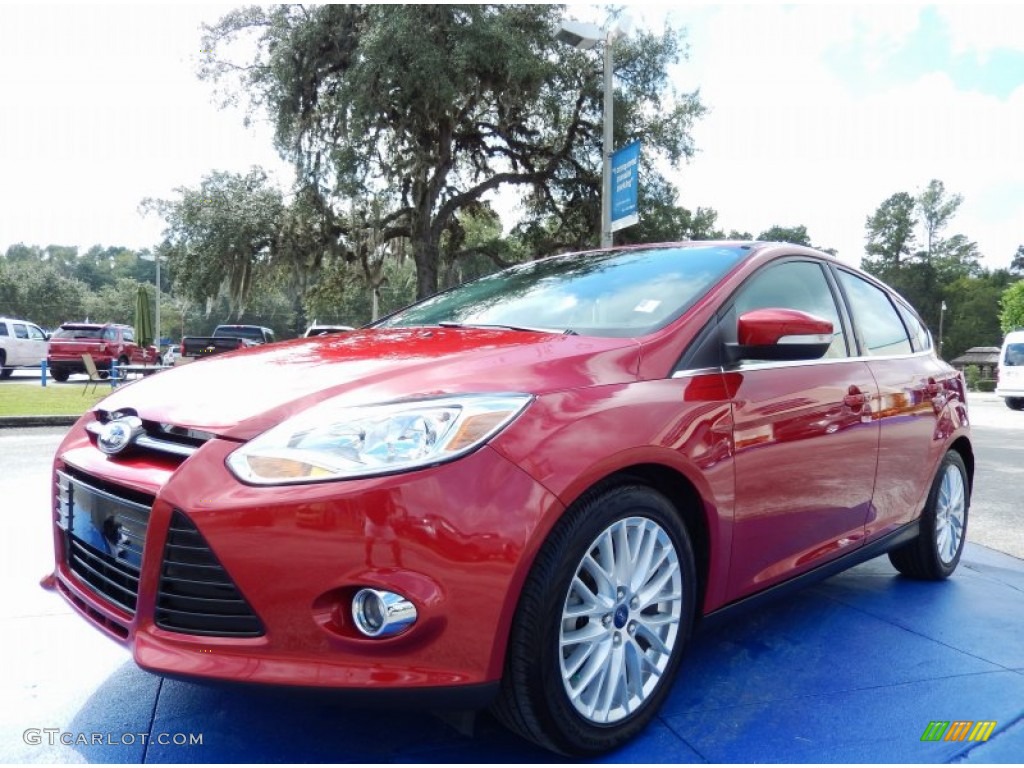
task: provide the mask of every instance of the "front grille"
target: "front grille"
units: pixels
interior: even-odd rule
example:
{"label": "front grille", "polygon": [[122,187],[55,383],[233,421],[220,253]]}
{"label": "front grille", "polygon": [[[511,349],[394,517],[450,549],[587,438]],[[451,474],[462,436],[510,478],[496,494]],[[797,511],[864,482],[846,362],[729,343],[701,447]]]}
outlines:
{"label": "front grille", "polygon": [[156,607],[156,625],[165,630],[198,635],[244,637],[260,636],[264,634],[263,625],[191,520],[179,511],[175,509],[167,536]]}
{"label": "front grille", "polygon": [[64,533],[64,546],[67,565],[76,578],[98,596],[131,615],[135,614],[144,544],[151,506],[123,496],[139,497],[125,488],[122,495],[117,488],[98,480],[59,471],[57,475],[57,491],[55,505],[57,523]]}

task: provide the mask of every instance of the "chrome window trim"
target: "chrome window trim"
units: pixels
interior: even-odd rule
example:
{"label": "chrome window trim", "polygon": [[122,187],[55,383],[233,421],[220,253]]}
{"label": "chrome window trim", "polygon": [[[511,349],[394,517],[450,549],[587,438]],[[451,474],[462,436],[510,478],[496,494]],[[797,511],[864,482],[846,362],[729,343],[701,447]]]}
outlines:
{"label": "chrome window trim", "polygon": [[869,363],[873,361],[901,360],[928,357],[934,357],[933,350],[924,350],[907,355],[873,356],[866,356],[790,361],[770,361],[742,364],[730,367],[718,367],[680,370],[673,373],[671,378],[676,379],[716,373],[724,373],[750,371],[782,368],[780,369],[804,367],[811,365],[832,365],[846,363],[862,362]]}

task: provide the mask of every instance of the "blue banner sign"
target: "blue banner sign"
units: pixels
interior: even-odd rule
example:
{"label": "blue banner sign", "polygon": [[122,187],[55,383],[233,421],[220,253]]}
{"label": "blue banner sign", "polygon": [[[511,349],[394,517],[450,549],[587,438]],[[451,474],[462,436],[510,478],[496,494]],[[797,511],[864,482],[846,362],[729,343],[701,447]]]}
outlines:
{"label": "blue banner sign", "polygon": [[638,185],[640,150],[641,146],[640,142],[634,142],[613,153],[611,161],[611,231],[616,231],[638,222]]}

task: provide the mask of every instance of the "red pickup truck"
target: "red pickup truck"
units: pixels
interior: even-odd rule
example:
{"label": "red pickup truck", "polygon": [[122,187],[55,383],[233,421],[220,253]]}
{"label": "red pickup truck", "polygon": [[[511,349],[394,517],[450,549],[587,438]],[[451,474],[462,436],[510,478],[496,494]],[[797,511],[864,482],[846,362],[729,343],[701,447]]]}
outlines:
{"label": "red pickup truck", "polygon": [[87,353],[91,355],[99,371],[109,371],[113,362],[120,365],[135,364],[159,364],[159,352],[155,346],[141,347],[136,344],[132,326],[113,324],[75,323],[65,323],[52,336],[48,344],[47,361],[50,372],[56,381],[64,383],[72,373],[86,373],[82,355]]}

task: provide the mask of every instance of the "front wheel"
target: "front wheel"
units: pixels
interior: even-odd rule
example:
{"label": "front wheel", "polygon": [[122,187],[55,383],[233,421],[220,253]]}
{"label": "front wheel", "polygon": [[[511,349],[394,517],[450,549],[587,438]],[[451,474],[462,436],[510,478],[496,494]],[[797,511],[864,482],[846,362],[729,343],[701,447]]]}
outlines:
{"label": "front wheel", "polygon": [[1014,397],[1008,397],[1004,399],[1007,407],[1013,410],[1024,410],[1024,398]]}
{"label": "front wheel", "polygon": [[621,486],[586,498],[568,510],[545,542],[523,589],[512,628],[500,695],[494,711],[507,726],[544,747],[569,755],[593,755],[615,748],[639,733],[653,718],[669,690],[690,635],[695,612],[696,586],[694,559],[688,533],[671,501],[646,486]]}
{"label": "front wheel", "polygon": [[959,453],[950,449],[945,454],[934,479],[926,504],[920,519],[920,532],[915,539],[889,553],[889,560],[900,573],[911,578],[931,580],[945,579],[954,572],[960,559],[965,542],[970,500],[970,488],[967,470]]}

